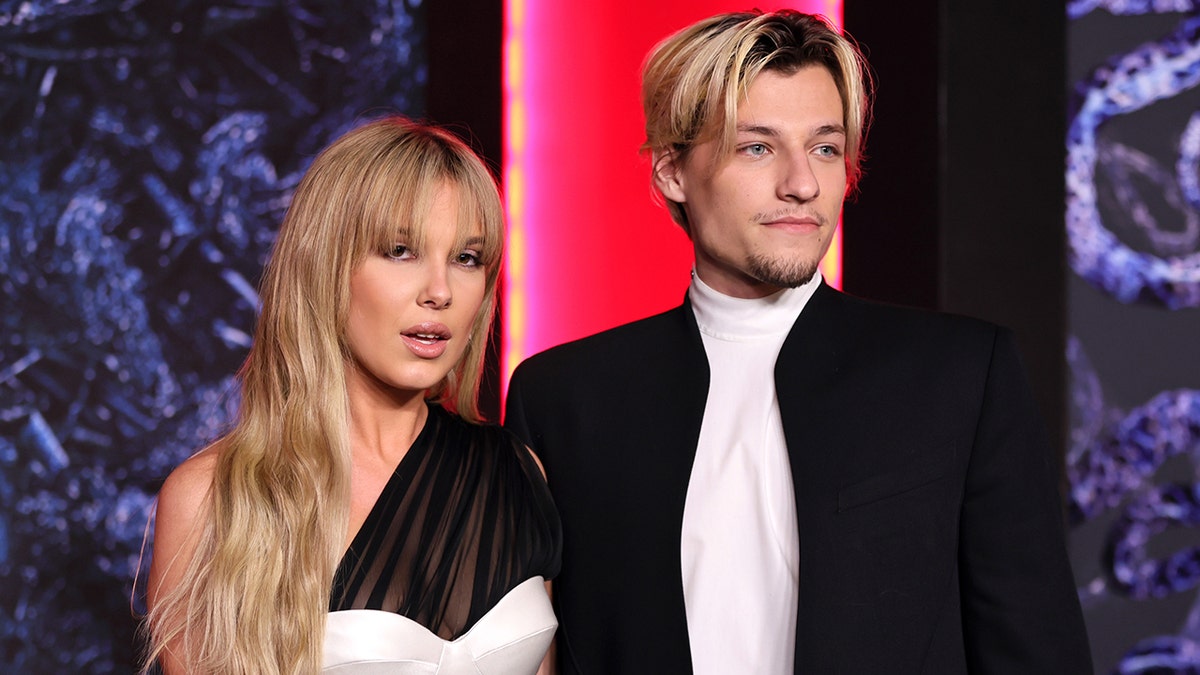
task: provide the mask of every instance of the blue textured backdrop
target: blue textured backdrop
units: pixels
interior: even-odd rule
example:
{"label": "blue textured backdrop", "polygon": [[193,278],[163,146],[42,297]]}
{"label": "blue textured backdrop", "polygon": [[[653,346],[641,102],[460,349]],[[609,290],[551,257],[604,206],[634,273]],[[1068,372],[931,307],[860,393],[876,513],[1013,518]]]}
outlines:
{"label": "blue textured backdrop", "polygon": [[1066,229],[1071,275],[1068,286],[1071,382],[1071,444],[1067,459],[1071,488],[1072,556],[1099,673],[1200,673],[1200,481],[1200,109],[1200,3],[1189,0],[1077,0],[1068,3],[1071,101],[1068,120]]}
{"label": "blue textured backdrop", "polygon": [[295,183],[319,148],[364,117],[387,112],[422,113],[427,65],[420,1],[208,0],[0,0],[0,399],[0,672],[128,672],[135,661],[131,587],[152,497],[171,468],[227,427],[234,404],[231,377],[243,358],[255,317],[257,278]]}

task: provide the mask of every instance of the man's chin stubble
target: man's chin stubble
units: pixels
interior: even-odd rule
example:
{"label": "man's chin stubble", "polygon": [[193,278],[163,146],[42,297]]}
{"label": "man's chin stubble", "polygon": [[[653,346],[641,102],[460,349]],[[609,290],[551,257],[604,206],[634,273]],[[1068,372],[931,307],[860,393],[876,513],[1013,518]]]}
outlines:
{"label": "man's chin stubble", "polygon": [[753,255],[747,261],[747,273],[753,278],[770,285],[782,288],[793,288],[801,286],[810,281],[817,271],[819,263],[814,261],[780,259],[762,255]]}

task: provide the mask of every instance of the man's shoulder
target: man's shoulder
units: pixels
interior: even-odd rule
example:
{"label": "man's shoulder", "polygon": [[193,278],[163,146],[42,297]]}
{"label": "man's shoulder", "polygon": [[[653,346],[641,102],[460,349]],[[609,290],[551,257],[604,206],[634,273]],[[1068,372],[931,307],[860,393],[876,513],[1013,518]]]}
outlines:
{"label": "man's shoulder", "polygon": [[888,303],[862,298],[830,289],[832,294],[831,304],[836,305],[837,320],[860,330],[881,331],[892,336],[893,340],[901,336],[909,336],[913,339],[924,339],[937,338],[951,340],[991,340],[1002,328],[994,323],[978,318],[947,312]]}
{"label": "man's shoulder", "polygon": [[669,348],[688,332],[689,326],[685,307],[681,306],[658,314],[608,329],[592,335],[549,348],[524,360],[515,373],[526,377],[559,373],[577,373],[582,370],[611,369],[622,363],[635,362],[651,356],[656,351]]}

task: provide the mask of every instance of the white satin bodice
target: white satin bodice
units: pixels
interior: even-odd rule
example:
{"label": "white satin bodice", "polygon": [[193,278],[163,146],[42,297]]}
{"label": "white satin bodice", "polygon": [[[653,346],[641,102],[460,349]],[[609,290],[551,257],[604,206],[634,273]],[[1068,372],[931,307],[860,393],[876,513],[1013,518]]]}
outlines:
{"label": "white satin bodice", "polygon": [[453,641],[444,640],[421,625],[399,614],[375,610],[346,610],[331,612],[327,619],[322,673],[345,675],[534,675],[553,639],[557,623],[542,577],[535,576],[514,587],[466,632]]}

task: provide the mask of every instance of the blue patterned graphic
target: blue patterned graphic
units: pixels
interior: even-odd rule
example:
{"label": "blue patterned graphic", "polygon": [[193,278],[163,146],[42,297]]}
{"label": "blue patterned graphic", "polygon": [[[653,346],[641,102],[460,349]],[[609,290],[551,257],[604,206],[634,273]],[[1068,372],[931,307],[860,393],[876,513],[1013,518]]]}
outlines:
{"label": "blue patterned graphic", "polygon": [[[1097,184],[1096,168],[1105,149],[1098,139],[1098,129],[1112,118],[1138,111],[1156,102],[1176,96],[1200,84],[1200,15],[1186,18],[1175,33],[1158,42],[1146,44],[1094,71],[1090,79],[1080,85],[1078,108],[1071,118],[1067,141],[1067,207],[1066,220],[1070,265],[1076,274],[1121,302],[1155,302],[1172,309],[1200,306],[1200,250],[1164,256],[1156,252],[1139,251],[1119,239],[1102,221]],[[1195,164],[1191,164],[1181,176],[1183,184],[1172,191],[1195,195]],[[1189,139],[1180,156],[1196,156],[1196,142]]]}
{"label": "blue patterned graphic", "polygon": [[[1186,457],[1196,464],[1200,458],[1200,390],[1179,390],[1164,392],[1124,415],[1106,407],[1098,379],[1078,340],[1071,338],[1067,353],[1072,371],[1072,446],[1068,455],[1068,475],[1071,487],[1069,503],[1072,526],[1077,526],[1125,503],[1109,530],[1102,562],[1103,578],[1093,580],[1081,591],[1086,608],[1091,600],[1114,594],[1137,600],[1158,598],[1195,589],[1200,583],[1200,545],[1188,547],[1161,558],[1150,553],[1154,538],[1173,527],[1195,527],[1200,525],[1200,484],[1154,483],[1155,473],[1172,457]],[[1192,638],[1200,634],[1200,625],[1185,627],[1184,635],[1160,636],[1139,640],[1121,659],[1114,672],[1132,675],[1138,673],[1193,673],[1200,670],[1200,652]],[[1200,622],[1200,604],[1190,612]]]}
{"label": "blue patterned graphic", "polygon": [[1078,18],[1098,9],[1102,9],[1117,16],[1132,15],[1183,12],[1193,11],[1200,8],[1200,4],[1194,0],[1071,0],[1067,5],[1068,17],[1072,19]]}
{"label": "blue patterned graphic", "polygon": [[279,1],[0,0],[0,352],[0,673],[129,672],[135,662],[134,611],[129,601],[153,496],[170,469],[227,427],[237,403],[231,377],[243,359],[255,318],[257,278],[297,179],[321,146],[365,117],[387,112],[421,113],[426,72],[421,9],[415,0]]}
{"label": "blue patterned graphic", "polygon": [[[1145,404],[1131,411],[1116,423],[1104,429],[1080,455],[1071,466],[1071,516],[1074,524],[1081,523],[1119,505],[1131,493],[1141,488],[1169,457],[1200,452],[1200,390],[1179,390],[1161,393]],[[1155,511],[1153,505],[1146,505],[1139,511],[1132,506],[1128,507],[1144,517]]]}
{"label": "blue patterned graphic", "polygon": [[1200,661],[1200,644],[1190,639],[1180,636],[1168,636],[1147,639],[1140,642],[1130,652],[1114,672],[1120,675],[1195,675],[1200,670],[1197,666]]}
{"label": "blue patterned graphic", "polygon": [[[1200,4],[1191,0],[1075,0],[1067,4],[1073,30],[1085,36],[1072,53],[1087,54],[1092,44],[1120,34],[1131,17],[1164,19],[1138,26],[1176,24],[1159,38],[1133,46],[1097,65],[1077,83],[1068,120],[1066,228],[1070,267],[1077,276],[1112,302],[1104,303],[1074,291],[1075,313],[1067,356],[1071,367],[1071,444],[1067,460],[1071,525],[1079,532],[1090,524],[1101,542],[1079,568],[1096,570],[1092,579],[1079,579],[1094,652],[1106,654],[1095,666],[1123,675],[1200,673],[1200,545],[1193,534],[1200,524],[1200,382],[1185,376],[1194,370],[1196,353],[1161,354],[1162,336],[1119,326],[1117,317],[1148,317],[1119,308],[1135,303],[1171,316],[1153,317],[1156,326],[1195,331],[1194,314],[1200,306],[1200,112],[1194,110],[1200,91]],[[1110,380],[1103,382],[1082,348],[1090,339],[1129,362],[1103,364]],[[1105,390],[1130,398],[1128,391],[1141,391],[1128,409],[1106,401]],[[1168,374],[1170,382],[1149,389],[1151,373]],[[1156,357],[1142,367],[1148,352]],[[1159,368],[1174,359],[1174,368]]]}

